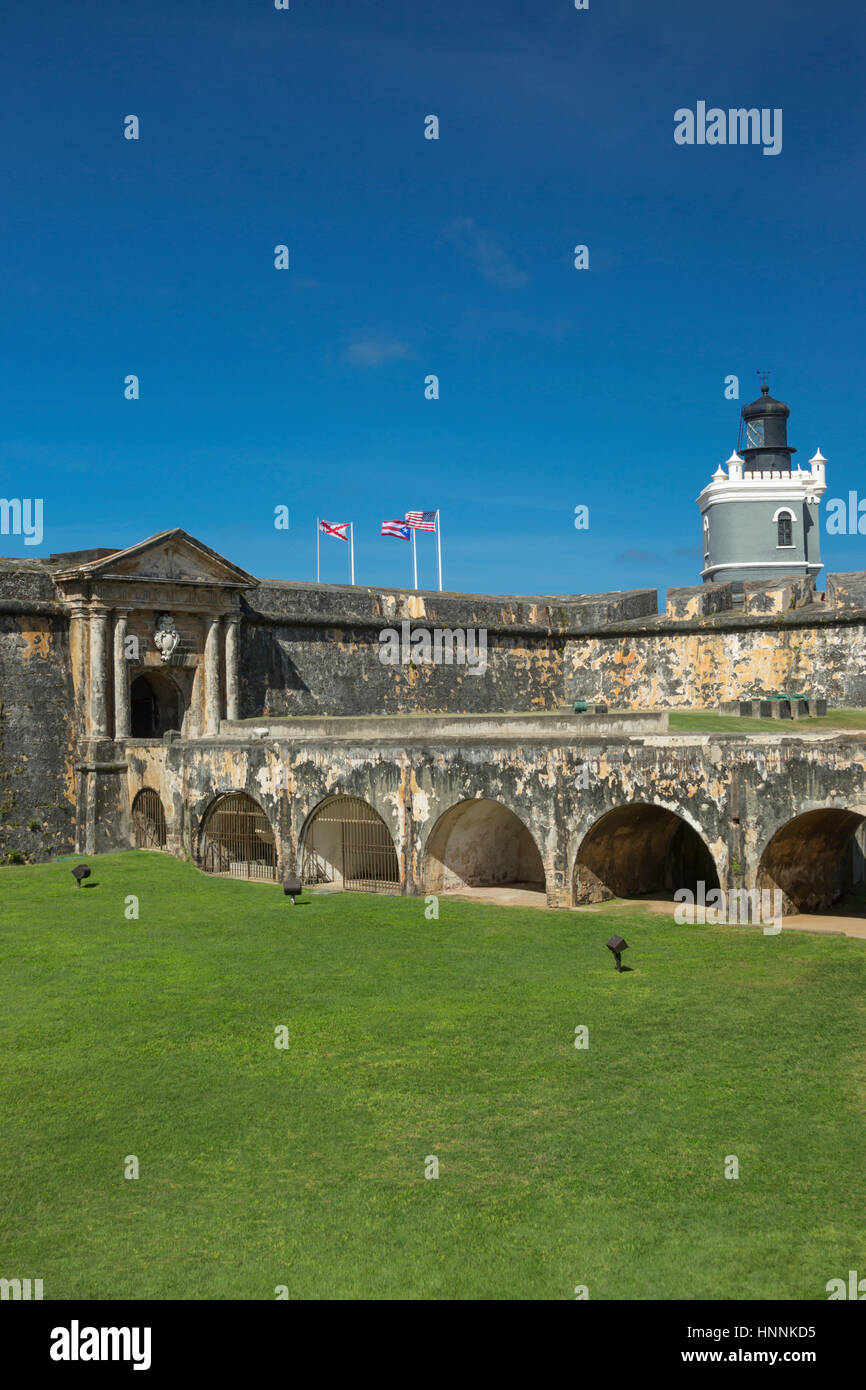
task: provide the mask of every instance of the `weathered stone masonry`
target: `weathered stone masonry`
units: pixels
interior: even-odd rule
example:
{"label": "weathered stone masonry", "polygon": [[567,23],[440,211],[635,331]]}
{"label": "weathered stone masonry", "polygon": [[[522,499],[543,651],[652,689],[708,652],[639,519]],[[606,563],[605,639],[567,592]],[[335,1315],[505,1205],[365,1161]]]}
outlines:
{"label": "weathered stone masonry", "polygon": [[48,574],[39,567],[0,561],[0,863],[9,858],[44,859],[73,849],[75,832],[74,764],[76,737],[68,617]]}
{"label": "weathered stone masonry", "polygon": [[[671,591],[664,615],[658,615],[655,590],[582,596],[515,598],[260,582],[179,530],[123,550],[0,563],[0,852],[31,860],[129,846],[131,806],[140,788],[157,790],[166,814],[169,850],[197,857],[203,821],[219,792],[243,789],[267,811],[282,868],[296,867],[309,817],[327,795],[360,796],[382,816],[396,844],[403,892],[416,893],[485,872],[497,882],[506,871],[533,878],[539,857],[550,904],[564,906],[615,891],[666,887],[653,874],[715,875],[750,886],[769,873],[801,905],[835,896],[844,858],[849,884],[859,873],[854,833],[866,806],[863,740],[853,736],[691,737],[623,724],[593,733],[587,722],[544,715],[529,728],[488,717],[495,712],[552,710],[582,696],[624,710],[716,707],[721,701],[789,690],[824,696],[834,705],[866,706],[866,575],[829,576],[826,600],[801,581],[747,586],[742,607],[733,611],[729,584]],[[412,626],[486,629],[488,666],[481,676],[462,666],[384,666],[379,659],[381,631],[408,619]],[[385,721],[370,716],[434,713],[476,716],[469,720]],[[134,736],[143,707],[159,728],[152,736]],[[531,837],[531,848],[514,822],[496,819],[496,806],[509,809]],[[310,718],[324,715],[347,719],[349,728]],[[486,843],[500,853],[482,865]]]}
{"label": "weathered stone masonry", "polygon": [[[397,846],[403,892],[417,894],[434,889],[426,850],[439,818],[461,802],[484,798],[510,809],[527,827],[542,857],[549,905],[568,906],[575,900],[575,870],[583,840],[607,813],[624,806],[649,805],[675,814],[696,832],[710,852],[720,885],[756,885],[762,857],[774,836],[797,817],[816,811],[866,816],[866,749],[859,738],[820,736],[649,735],[609,740],[599,737],[579,741],[568,735],[474,738],[470,747],[457,736],[366,741],[281,738],[273,725],[266,736],[178,742],[130,749],[130,798],[143,786],[156,786],[164,800],[173,846],[195,859],[203,821],[217,794],[245,790],[264,808],[275,829],[281,866],[287,872],[298,865],[305,826],[316,807],[334,792],[364,798],[382,816]],[[817,857],[811,867],[819,897],[837,861]],[[808,860],[801,844],[796,853]]]}
{"label": "weathered stone masonry", "polygon": [[[241,640],[242,710],[246,716],[531,710],[570,704],[577,698],[606,702],[616,708],[716,708],[722,702],[788,690],[823,698],[836,707],[866,706],[866,583],[861,575],[829,575],[826,601],[816,597],[811,584],[798,580],[748,585],[745,608],[734,608],[730,584],[705,584],[695,590],[670,590],[665,614],[659,615],[655,589],[602,595],[523,598],[380,591],[358,587],[262,584],[244,595]],[[483,679],[449,665],[388,668],[379,661],[381,630],[404,619],[415,627],[483,628],[487,631],[488,669]]]}

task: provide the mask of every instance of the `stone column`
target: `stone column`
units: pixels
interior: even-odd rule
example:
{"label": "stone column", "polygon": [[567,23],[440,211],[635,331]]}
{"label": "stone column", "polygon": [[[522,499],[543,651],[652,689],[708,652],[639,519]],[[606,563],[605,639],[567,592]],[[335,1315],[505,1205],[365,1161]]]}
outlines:
{"label": "stone column", "polygon": [[108,613],[106,609],[90,609],[90,736],[95,739],[109,737],[108,720],[108,697],[109,691],[107,661],[107,647]]}
{"label": "stone column", "polygon": [[75,603],[71,610],[69,626],[70,656],[72,666],[75,712],[75,726],[78,738],[87,738],[89,733],[89,696],[87,675],[89,662],[89,626],[90,610],[85,604]]}
{"label": "stone column", "polygon": [[225,645],[226,717],[230,720],[239,720],[239,614],[230,614],[226,616]]}
{"label": "stone column", "polygon": [[114,686],[115,740],[127,739],[130,734],[130,694],[125,649],[128,613],[119,609],[115,616],[114,639]]}
{"label": "stone column", "polygon": [[204,654],[204,673],[205,737],[219,733],[220,707],[220,673],[219,668],[220,646],[220,615],[211,615],[206,618],[207,626]]}

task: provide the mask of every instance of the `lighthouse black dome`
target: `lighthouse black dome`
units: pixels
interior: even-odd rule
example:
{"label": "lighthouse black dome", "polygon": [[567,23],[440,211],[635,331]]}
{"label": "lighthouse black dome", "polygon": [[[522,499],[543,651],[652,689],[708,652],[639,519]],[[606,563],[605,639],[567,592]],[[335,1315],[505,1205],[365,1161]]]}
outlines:
{"label": "lighthouse black dome", "polygon": [[787,419],[791,413],[787,404],[769,396],[769,386],[765,384],[762,388],[762,393],[759,398],[743,407],[742,412],[743,419],[749,419],[764,415],[779,415]]}
{"label": "lighthouse black dome", "polygon": [[791,473],[791,456],[796,450],[787,445],[787,422],[790,412],[789,405],[770,396],[769,387],[764,384],[760,398],[742,407],[740,435],[737,448],[744,460],[744,473],[765,471]]}

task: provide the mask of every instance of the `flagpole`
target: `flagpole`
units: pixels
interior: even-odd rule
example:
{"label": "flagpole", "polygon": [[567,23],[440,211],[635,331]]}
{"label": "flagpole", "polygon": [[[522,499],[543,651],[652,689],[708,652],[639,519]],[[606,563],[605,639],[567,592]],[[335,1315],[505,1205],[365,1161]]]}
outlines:
{"label": "flagpole", "polygon": [[439,591],[441,592],[443,588],[442,575],[441,531],[440,511],[437,508],[436,517],[437,547],[438,561]]}
{"label": "flagpole", "polygon": [[416,539],[416,532],[414,526],[411,531],[412,541],[413,567],[414,589],[418,590],[417,562]]}
{"label": "flagpole", "polygon": [[355,582],[354,559],[353,523],[349,523],[350,537],[350,573],[351,577],[350,581],[353,586]]}
{"label": "flagpole", "polygon": [[319,546],[320,528],[319,519],[317,516],[316,523],[316,550],[317,572],[317,583],[320,583],[320,569]]}

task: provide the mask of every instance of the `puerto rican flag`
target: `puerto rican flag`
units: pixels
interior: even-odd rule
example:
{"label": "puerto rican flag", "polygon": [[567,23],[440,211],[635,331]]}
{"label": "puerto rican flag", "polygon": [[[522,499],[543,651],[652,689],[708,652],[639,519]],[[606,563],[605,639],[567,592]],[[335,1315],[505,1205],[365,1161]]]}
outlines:
{"label": "puerto rican flag", "polygon": [[320,520],[320,528],[322,532],[328,535],[334,536],[348,542],[348,529],[351,523],[347,522],[343,523],[332,524],[324,520]]}
{"label": "puerto rican flag", "polygon": [[410,526],[404,521],[396,520],[383,520],[380,534],[383,536],[390,536],[403,539],[407,541],[410,539]]}
{"label": "puerto rican flag", "polygon": [[405,515],[406,523],[413,529],[422,531],[435,532],[436,526],[436,511],[430,511],[410,510]]}

